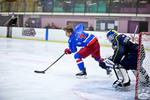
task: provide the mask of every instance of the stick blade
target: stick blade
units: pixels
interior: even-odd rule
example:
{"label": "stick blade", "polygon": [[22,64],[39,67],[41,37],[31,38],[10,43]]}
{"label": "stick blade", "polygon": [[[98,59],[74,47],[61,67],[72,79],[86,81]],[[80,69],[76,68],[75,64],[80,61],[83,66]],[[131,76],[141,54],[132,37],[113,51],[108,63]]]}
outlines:
{"label": "stick blade", "polygon": [[36,71],[36,70],[33,72],[38,73],[45,74],[45,71]]}

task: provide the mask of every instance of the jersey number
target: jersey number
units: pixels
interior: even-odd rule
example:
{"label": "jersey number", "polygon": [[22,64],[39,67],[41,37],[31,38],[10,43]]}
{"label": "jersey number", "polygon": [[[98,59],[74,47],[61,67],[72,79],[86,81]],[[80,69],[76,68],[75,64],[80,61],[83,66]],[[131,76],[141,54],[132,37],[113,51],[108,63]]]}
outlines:
{"label": "jersey number", "polygon": [[86,38],[82,33],[80,36],[80,39],[84,38],[85,40]]}

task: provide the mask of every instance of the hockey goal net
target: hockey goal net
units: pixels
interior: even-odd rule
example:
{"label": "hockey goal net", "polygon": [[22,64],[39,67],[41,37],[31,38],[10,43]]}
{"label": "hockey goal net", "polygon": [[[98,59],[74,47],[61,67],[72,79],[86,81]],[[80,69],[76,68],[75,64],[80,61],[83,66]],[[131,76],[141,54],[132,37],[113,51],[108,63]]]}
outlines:
{"label": "hockey goal net", "polygon": [[135,100],[150,100],[150,90],[149,77],[147,76],[150,76],[150,32],[142,32],[139,34],[138,43],[139,41],[138,53],[137,68],[136,81],[135,96]]}

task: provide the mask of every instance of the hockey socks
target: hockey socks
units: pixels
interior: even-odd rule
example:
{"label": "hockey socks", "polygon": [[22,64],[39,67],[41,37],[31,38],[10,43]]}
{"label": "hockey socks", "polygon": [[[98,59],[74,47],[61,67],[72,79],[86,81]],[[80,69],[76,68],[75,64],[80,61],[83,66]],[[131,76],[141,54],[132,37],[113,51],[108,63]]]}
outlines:
{"label": "hockey socks", "polygon": [[81,71],[86,68],[84,66],[84,61],[83,63],[82,59],[76,59],[76,64],[77,62],[78,67],[80,70]]}

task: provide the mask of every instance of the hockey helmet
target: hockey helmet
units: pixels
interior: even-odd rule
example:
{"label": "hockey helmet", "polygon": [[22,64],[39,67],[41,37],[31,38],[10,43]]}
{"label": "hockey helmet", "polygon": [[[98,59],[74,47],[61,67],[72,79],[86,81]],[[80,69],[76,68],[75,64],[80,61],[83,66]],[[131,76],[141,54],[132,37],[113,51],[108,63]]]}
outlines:
{"label": "hockey helmet", "polygon": [[116,30],[109,30],[108,32],[107,30],[107,35],[106,36],[108,40],[112,43],[115,38],[118,34]]}
{"label": "hockey helmet", "polygon": [[77,34],[79,32],[83,32],[84,30],[84,25],[82,24],[78,24],[74,29],[74,30]]}

